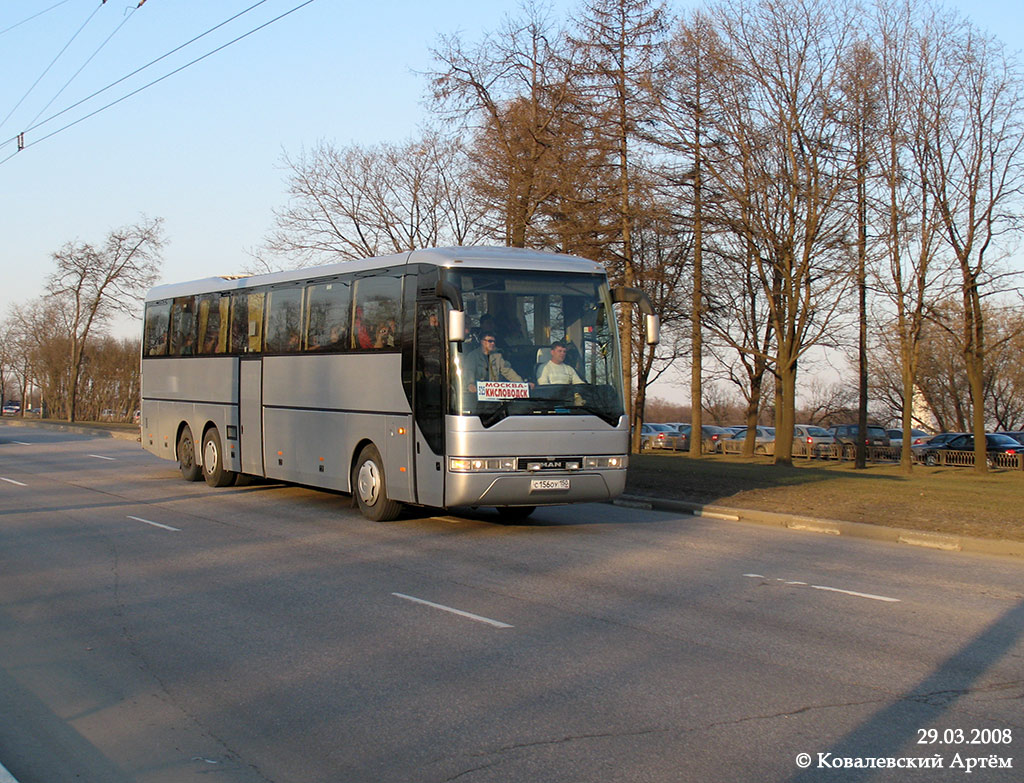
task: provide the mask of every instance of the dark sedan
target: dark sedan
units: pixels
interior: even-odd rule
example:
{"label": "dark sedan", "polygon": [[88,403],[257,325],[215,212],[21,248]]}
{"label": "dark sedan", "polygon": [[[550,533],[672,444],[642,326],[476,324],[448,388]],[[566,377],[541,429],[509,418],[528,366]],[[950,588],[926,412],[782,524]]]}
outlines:
{"label": "dark sedan", "polygon": [[1008,436],[1016,440],[1022,444],[1024,444],[1024,431],[1003,431],[995,434]]}
{"label": "dark sedan", "polygon": [[[974,452],[974,436],[970,434],[962,434],[934,447],[930,443],[925,445],[921,451],[921,455],[927,465],[938,465],[940,460],[940,452],[948,451],[969,452]],[[1024,445],[1008,436],[1000,434],[986,434],[986,451],[990,454],[1024,454]]]}
{"label": "dark sedan", "polygon": [[953,439],[965,434],[961,432],[943,432],[935,435],[921,443],[916,442],[911,445],[915,453],[922,453],[931,446],[937,448]]}

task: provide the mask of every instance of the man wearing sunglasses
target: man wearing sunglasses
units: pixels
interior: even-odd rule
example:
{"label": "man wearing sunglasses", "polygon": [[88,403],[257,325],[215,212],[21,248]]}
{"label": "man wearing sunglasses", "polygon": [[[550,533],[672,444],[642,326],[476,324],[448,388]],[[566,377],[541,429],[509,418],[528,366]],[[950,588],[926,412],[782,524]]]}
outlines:
{"label": "man wearing sunglasses", "polygon": [[493,331],[485,329],[480,334],[480,346],[466,355],[464,362],[465,377],[469,382],[467,388],[472,394],[477,392],[476,381],[498,381],[503,380],[520,383],[524,380],[503,357],[496,347],[496,336]]}

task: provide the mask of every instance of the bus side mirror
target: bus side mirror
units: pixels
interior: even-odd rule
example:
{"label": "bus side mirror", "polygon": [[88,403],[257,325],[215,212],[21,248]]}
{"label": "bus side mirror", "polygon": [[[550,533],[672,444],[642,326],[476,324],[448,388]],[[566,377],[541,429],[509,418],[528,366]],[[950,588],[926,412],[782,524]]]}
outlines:
{"label": "bus side mirror", "polygon": [[464,342],[465,338],[465,311],[452,309],[447,312],[448,320],[448,339],[452,342]]}
{"label": "bus side mirror", "polygon": [[640,289],[636,288],[617,287],[610,290],[612,303],[625,303],[636,304],[645,316],[645,340],[648,345],[657,345],[660,341],[660,317],[654,313],[653,307],[647,294]]}
{"label": "bus side mirror", "polygon": [[647,314],[645,317],[645,331],[646,343],[651,346],[656,345],[660,342],[660,319],[658,315],[654,314]]}

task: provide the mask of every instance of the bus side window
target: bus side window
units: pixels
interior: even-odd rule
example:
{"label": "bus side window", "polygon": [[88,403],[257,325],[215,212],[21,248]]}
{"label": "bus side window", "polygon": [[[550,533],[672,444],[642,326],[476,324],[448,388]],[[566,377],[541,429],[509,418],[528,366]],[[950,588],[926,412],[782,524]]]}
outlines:
{"label": "bus side window", "polygon": [[306,291],[308,315],[306,338],[306,351],[342,351],[348,349],[349,339],[349,317],[351,310],[351,286],[348,280],[336,280],[329,283],[309,286]]}
{"label": "bus side window", "polygon": [[170,302],[148,303],[145,312],[145,319],[144,342],[146,356],[158,356],[167,354],[170,313]]}
{"label": "bus side window", "polygon": [[372,348],[383,350],[396,350],[398,346],[397,336],[398,322],[401,312],[401,270],[387,270],[382,273],[357,279],[355,283],[353,330],[352,334],[353,346],[356,350]]}
{"label": "bus side window", "polygon": [[230,353],[242,354],[258,352],[262,349],[262,333],[263,293],[253,293],[239,292],[232,295],[231,318]]}
{"label": "bus side window", "polygon": [[263,348],[263,329],[264,293],[249,293],[248,298],[248,316],[247,327],[248,353],[259,353]]}
{"label": "bus side window", "polygon": [[297,352],[300,348],[300,340],[302,289],[297,287],[271,289],[269,294],[267,308],[267,322],[265,336],[265,351],[275,353],[288,353]]}
{"label": "bus side window", "polygon": [[170,348],[170,354],[176,356],[187,356],[196,354],[196,304],[194,296],[176,298],[171,307]]}
{"label": "bus side window", "polygon": [[223,332],[222,325],[227,322],[222,313],[224,309],[222,303],[227,303],[227,298],[214,294],[200,296],[198,300],[198,330],[197,353],[204,355],[211,355],[223,352]]}

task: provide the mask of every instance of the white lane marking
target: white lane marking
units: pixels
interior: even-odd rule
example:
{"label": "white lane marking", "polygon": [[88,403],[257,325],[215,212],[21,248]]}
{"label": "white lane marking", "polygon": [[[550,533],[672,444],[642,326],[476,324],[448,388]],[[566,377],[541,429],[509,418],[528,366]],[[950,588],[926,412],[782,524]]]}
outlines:
{"label": "white lane marking", "polygon": [[809,585],[814,589],[833,592],[840,593],[863,598],[885,602],[900,602],[900,599],[884,596],[847,590],[832,587],[817,585]]}
{"label": "white lane marking", "polygon": [[181,532],[181,529],[160,523],[129,515],[127,518],[136,521],[159,528],[175,532]]}
{"label": "white lane marking", "polygon": [[94,454],[88,454],[87,456],[99,459],[111,461],[116,461],[115,458]]}
{"label": "white lane marking", "polygon": [[0,763],[0,783],[19,783],[10,772]]}
{"label": "white lane marking", "polygon": [[[794,586],[807,586],[813,589],[843,594],[863,598],[885,602],[896,603],[901,602],[901,599],[885,596],[837,588],[828,586],[811,584],[800,581],[790,581],[779,578],[775,578],[775,582],[781,582],[787,585]],[[748,578],[767,579],[763,575],[751,573],[746,573],[742,575]]]}
{"label": "white lane marking", "polygon": [[467,612],[400,593],[393,592],[392,595],[399,598],[441,610],[479,622],[485,623],[498,628],[513,628],[514,626],[495,620]]}
{"label": "white lane marking", "polygon": [[34,445],[30,443],[15,440],[10,442],[19,445],[27,446]]}
{"label": "white lane marking", "polygon": [[26,487],[27,485],[21,482],[11,479],[3,477],[0,477],[0,480],[12,484],[23,487]]}

